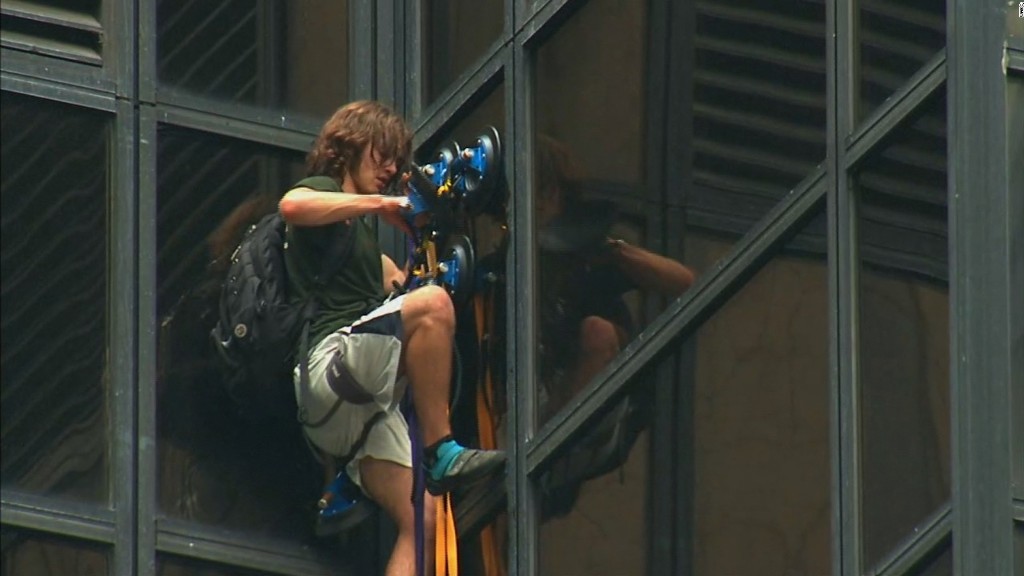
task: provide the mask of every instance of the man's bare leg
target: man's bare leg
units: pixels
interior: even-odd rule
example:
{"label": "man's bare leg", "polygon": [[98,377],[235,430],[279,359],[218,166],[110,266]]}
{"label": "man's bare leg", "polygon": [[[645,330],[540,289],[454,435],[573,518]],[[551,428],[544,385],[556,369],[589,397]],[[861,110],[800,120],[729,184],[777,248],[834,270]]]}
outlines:
{"label": "man's bare leg", "polygon": [[[415,576],[415,532],[414,511],[410,499],[413,483],[412,470],[396,463],[367,457],[360,462],[360,473],[363,487],[372,499],[380,505],[395,523],[398,529],[398,535],[385,572],[385,576]],[[434,574],[435,510],[435,498],[425,493],[424,498],[424,547],[426,576]]]}
{"label": "man's bare leg", "polygon": [[450,388],[455,320],[454,308],[446,291],[439,286],[425,286],[406,294],[402,303],[403,347],[400,372],[408,376],[425,449],[423,456],[426,486],[430,493],[437,495],[483,478],[500,469],[504,465],[505,453],[464,448],[452,438],[449,417]]}
{"label": "man's bare leg", "polygon": [[614,323],[604,318],[596,316],[588,316],[581,322],[579,334],[580,342],[579,354],[576,366],[572,373],[570,385],[569,396],[563,400],[568,401],[573,396],[583,389],[598,373],[614,359],[621,349],[625,336],[624,331]]}
{"label": "man's bare leg", "polygon": [[403,353],[401,368],[408,377],[413,389],[413,398],[425,445],[430,445],[451,433],[448,411],[452,365],[453,341],[455,330],[455,315],[453,305],[447,293],[440,286],[425,286],[407,294],[402,305],[401,314],[404,332]]}

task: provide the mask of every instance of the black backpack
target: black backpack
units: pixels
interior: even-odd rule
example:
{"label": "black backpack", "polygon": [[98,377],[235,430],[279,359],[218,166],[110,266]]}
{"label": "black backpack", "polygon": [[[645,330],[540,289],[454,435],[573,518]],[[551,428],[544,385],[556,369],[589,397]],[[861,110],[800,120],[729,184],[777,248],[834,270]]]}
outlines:
{"label": "black backpack", "polygon": [[[265,216],[249,228],[233,254],[219,295],[218,320],[211,332],[211,339],[221,361],[224,386],[243,416],[252,419],[287,419],[296,417],[297,409],[292,377],[296,344],[302,337],[302,348],[308,351],[308,328],[316,309],[315,299],[292,303],[288,293],[288,280],[284,257],[286,226],[283,216],[276,212]],[[321,282],[338,270],[351,248],[353,234],[349,230],[332,246],[320,276]],[[302,352],[303,389],[308,388],[308,355]]]}

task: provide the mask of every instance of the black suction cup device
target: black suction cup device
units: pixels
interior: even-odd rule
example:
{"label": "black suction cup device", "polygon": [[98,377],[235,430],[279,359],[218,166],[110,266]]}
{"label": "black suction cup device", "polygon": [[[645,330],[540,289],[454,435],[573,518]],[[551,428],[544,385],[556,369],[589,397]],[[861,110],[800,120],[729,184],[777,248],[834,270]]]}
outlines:
{"label": "black suction cup device", "polygon": [[452,296],[453,302],[459,308],[468,302],[475,289],[475,255],[473,245],[470,239],[464,235],[456,235],[451,238],[443,260],[444,266],[443,281]]}
{"label": "black suction cup device", "polygon": [[462,159],[466,164],[466,169],[460,184],[462,189],[464,206],[469,213],[478,214],[488,207],[498,187],[503,162],[500,138],[498,131],[492,126],[488,126],[483,134],[478,137],[473,147],[468,148],[461,151]]}
{"label": "black suction cup device", "polygon": [[443,168],[443,170],[447,170],[455,160],[461,154],[461,149],[457,141],[451,140],[446,142],[441,147],[438,152],[438,161]]}

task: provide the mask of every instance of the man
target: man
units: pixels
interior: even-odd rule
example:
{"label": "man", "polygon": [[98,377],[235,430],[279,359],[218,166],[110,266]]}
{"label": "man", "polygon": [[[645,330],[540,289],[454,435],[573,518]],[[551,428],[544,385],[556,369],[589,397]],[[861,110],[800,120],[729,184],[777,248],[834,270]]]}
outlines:
{"label": "man", "polygon": [[[385,574],[393,576],[415,573],[414,513],[410,500],[413,485],[412,456],[408,425],[398,406],[409,387],[424,447],[422,458],[428,493],[436,496],[496,472],[504,465],[504,453],[464,448],[452,439],[448,414],[455,320],[453,305],[443,287],[426,286],[384,302],[395,283],[404,284],[406,274],[380,250],[366,216],[373,216],[407,231],[403,213],[411,207],[408,198],[380,194],[411,155],[411,130],[391,109],[377,102],[359,101],[340,108],[324,125],[307,159],[307,176],[281,198],[278,209],[288,224],[286,258],[291,293],[300,299],[315,291],[319,307],[310,329],[309,392],[297,396],[311,423],[322,419],[337,405],[336,409],[323,426],[304,428],[313,445],[336,458],[347,454],[357,442],[367,423],[379,412],[383,412],[346,470],[352,480],[387,512],[398,526],[398,538]],[[340,270],[322,284],[316,282],[330,248],[342,234],[352,234],[351,248]],[[433,510],[433,500],[428,495],[424,508]],[[295,370],[295,387],[299,391],[299,368]],[[424,533],[430,538],[434,532],[428,525]]]}

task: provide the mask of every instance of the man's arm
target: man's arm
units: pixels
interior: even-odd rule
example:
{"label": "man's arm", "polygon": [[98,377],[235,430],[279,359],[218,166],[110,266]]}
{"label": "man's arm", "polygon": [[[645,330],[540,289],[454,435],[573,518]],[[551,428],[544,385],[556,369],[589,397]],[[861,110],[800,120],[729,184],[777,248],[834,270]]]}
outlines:
{"label": "man's arm", "polygon": [[298,226],[320,226],[346,220],[368,214],[374,214],[382,216],[389,222],[401,221],[401,212],[407,209],[410,204],[407,197],[401,197],[340,192],[323,192],[304,187],[299,187],[290,190],[284,195],[279,203],[279,211],[288,223]]}
{"label": "man's arm", "polygon": [[395,281],[400,286],[404,286],[407,275],[406,271],[398,268],[395,262],[385,254],[381,255],[382,260],[383,280],[385,292],[390,292],[395,289]]}
{"label": "man's arm", "polygon": [[609,247],[612,253],[612,259],[619,268],[641,288],[656,291],[666,296],[674,298],[682,294],[693,284],[695,276],[692,270],[676,261],[620,240],[609,240]]}

